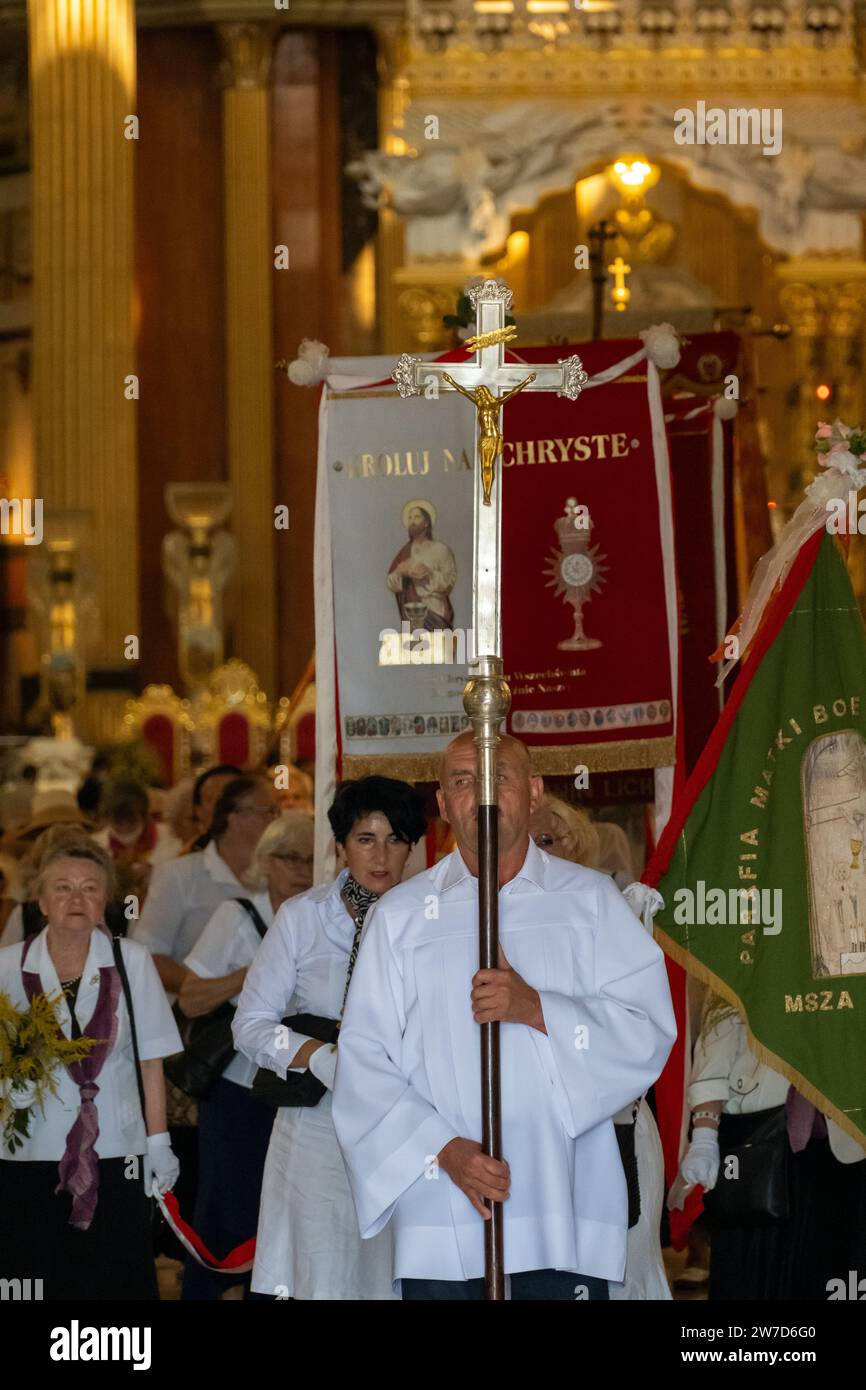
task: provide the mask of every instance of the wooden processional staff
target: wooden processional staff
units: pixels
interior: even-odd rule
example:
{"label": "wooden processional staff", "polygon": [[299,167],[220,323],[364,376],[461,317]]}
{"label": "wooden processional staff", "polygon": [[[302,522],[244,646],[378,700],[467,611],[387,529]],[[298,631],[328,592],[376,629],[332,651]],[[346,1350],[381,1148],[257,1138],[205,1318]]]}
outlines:
{"label": "wooden processional staff", "polygon": [[[501,281],[488,280],[468,291],[476,316],[476,335],[467,341],[467,351],[474,351],[474,363],[426,363],[408,354],[401,355],[393,375],[401,397],[423,394],[437,396],[440,389],[457,390],[473,402],[477,415],[474,458],[473,617],[476,656],[471,664],[475,669],[464,689],[464,708],[473,727],[477,752],[479,935],[480,969],[493,969],[498,965],[498,810],[496,797],[495,756],[499,727],[510,709],[511,693],[502,669],[500,608],[501,488],[495,464],[502,451],[501,406],[520,391],[551,391],[575,401],[588,379],[579,357],[573,356],[556,364],[539,364],[527,375],[525,365],[504,362],[505,345],[516,337],[516,326],[504,324],[513,294]],[[481,1024],[482,1148],[487,1155],[501,1160],[499,1023]],[[492,1216],[485,1224],[485,1283],[487,1299],[502,1300],[505,1292],[502,1203],[489,1202]]]}

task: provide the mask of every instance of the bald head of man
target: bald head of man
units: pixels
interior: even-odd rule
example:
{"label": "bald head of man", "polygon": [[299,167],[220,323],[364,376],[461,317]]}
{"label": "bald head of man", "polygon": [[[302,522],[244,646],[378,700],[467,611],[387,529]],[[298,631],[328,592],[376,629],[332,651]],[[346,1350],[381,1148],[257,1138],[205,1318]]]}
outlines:
{"label": "bald head of man", "polygon": [[[521,742],[509,735],[501,735],[496,754],[496,781],[499,812],[499,847],[500,883],[508,882],[522,867],[528,845],[530,816],[540,803],[543,795],[543,780],[532,773],[529,753]],[[451,827],[462,857],[472,872],[477,874],[477,808],[476,804],[477,756],[473,734],[467,730],[452,741],[440,757],[438,800],[440,814]]]}

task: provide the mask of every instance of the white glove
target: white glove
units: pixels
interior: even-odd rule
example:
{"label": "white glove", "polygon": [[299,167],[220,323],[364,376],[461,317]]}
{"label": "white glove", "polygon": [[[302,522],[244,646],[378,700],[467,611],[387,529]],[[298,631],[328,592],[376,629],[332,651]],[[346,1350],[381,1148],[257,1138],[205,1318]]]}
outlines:
{"label": "white glove", "polygon": [[691,1187],[699,1183],[706,1192],[712,1190],[717,1182],[720,1163],[718,1132],[716,1128],[709,1126],[701,1126],[694,1129],[691,1142],[681,1164],[680,1173],[684,1183]]}
{"label": "white glove", "polygon": [[313,1051],[307,1069],[332,1092],[334,1088],[335,1074],[338,1054],[337,1049],[327,1043]]}
{"label": "white glove", "polygon": [[147,1137],[147,1151],[144,1161],[144,1185],[146,1195],[153,1196],[167,1192],[173,1187],[179,1175],[180,1169],[179,1161],[172,1151],[169,1132],[165,1132]]}

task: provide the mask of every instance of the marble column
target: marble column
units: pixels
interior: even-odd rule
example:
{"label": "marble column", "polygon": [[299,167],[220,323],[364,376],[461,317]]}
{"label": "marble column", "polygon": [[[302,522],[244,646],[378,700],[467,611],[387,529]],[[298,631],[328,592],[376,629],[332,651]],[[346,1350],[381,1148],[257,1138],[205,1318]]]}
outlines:
{"label": "marble column", "polygon": [[134,663],[125,660],[124,637],[138,633],[138,528],[136,448],[135,353],[133,283],[133,180],[136,140],[130,139],[135,103],[135,0],[28,0],[32,143],[33,270],[33,413],[36,495],[43,499],[46,538],[63,528],[62,515],[89,513],[98,619],[88,665],[102,669],[95,703],[124,699],[121,689],[134,675]]}
{"label": "marble column", "polygon": [[274,463],[274,371],[272,277],[276,272],[270,196],[269,79],[275,27],[261,23],[231,23],[218,26],[225,57],[224,122],[224,155],[227,353],[227,426],[229,475],[233,496],[232,525],[238,544],[232,651],[254,669],[260,685],[272,699],[276,696],[276,545],[278,535],[288,543],[291,532],[274,530]]}

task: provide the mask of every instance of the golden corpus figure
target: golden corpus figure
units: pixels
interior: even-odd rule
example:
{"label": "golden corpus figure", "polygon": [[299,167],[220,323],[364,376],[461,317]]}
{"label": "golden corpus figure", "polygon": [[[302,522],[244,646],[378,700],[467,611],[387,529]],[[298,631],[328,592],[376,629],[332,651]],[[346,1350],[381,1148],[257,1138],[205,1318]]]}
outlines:
{"label": "golden corpus figure", "polygon": [[484,505],[490,505],[496,457],[501,456],[503,441],[500,425],[501,419],[500,411],[503,405],[536,379],[536,374],[532,373],[510,390],[498,398],[483,384],[469,390],[459,384],[446,372],[442,372],[443,379],[456,390],[475,405],[478,418],[479,437]]}

